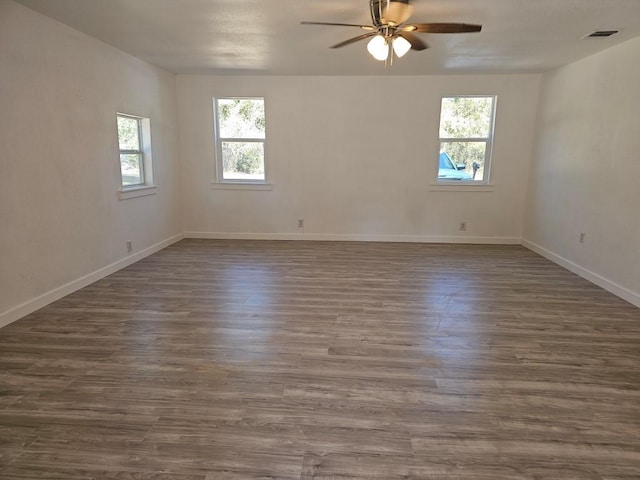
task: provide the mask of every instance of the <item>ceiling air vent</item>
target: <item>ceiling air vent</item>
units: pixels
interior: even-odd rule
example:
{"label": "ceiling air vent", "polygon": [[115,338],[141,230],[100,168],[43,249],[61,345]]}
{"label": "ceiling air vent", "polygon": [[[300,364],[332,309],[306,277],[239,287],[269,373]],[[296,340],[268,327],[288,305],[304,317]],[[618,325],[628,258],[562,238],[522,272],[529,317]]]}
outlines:
{"label": "ceiling air vent", "polygon": [[609,37],[619,32],[617,31],[619,30],[598,30],[600,31],[595,31],[585,36],[584,38],[596,38]]}

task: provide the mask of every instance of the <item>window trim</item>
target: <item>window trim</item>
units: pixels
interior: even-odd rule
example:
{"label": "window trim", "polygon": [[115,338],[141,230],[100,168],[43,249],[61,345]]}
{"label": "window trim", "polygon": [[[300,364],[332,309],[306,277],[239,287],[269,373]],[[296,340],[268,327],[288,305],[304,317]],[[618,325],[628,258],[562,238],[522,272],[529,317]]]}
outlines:
{"label": "window trim", "polygon": [[[150,118],[121,112],[116,112],[116,120],[120,117],[138,120],[138,140],[139,150],[121,150],[119,147],[119,135],[118,138],[118,162],[120,170],[120,180],[119,199],[135,198],[146,195],[154,194],[157,187],[153,181],[153,170],[151,148]],[[124,185],[122,177],[122,163],[119,157],[124,154],[132,154],[139,155],[140,159],[141,183],[129,185]]]}
{"label": "window trim", "polygon": [[[476,186],[481,187],[491,186],[491,169],[493,146],[495,135],[495,125],[497,106],[497,94],[478,94],[476,95],[442,95],[440,102],[440,112],[438,126],[438,151],[436,157],[435,181],[433,186],[452,186],[456,185],[468,187],[469,186]],[[446,98],[492,98],[491,114],[488,137],[440,137],[440,127],[442,119],[442,101]],[[484,163],[484,171],[488,173],[484,175],[482,180],[448,180],[439,178],[439,157],[442,143],[450,143],[457,142],[478,143],[482,142],[486,144]]]}
{"label": "window trim", "polygon": [[[264,97],[256,96],[222,96],[213,98],[213,110],[214,116],[213,120],[214,128],[215,152],[215,181],[211,184],[250,185],[270,185],[268,181],[268,174],[266,148],[266,126],[265,129],[265,134],[264,138],[252,137],[221,137],[220,134],[218,100],[261,100],[266,110],[266,102]],[[263,155],[264,179],[224,179],[224,171],[222,149],[223,142],[230,142],[245,143],[249,142],[262,143],[263,147]]]}

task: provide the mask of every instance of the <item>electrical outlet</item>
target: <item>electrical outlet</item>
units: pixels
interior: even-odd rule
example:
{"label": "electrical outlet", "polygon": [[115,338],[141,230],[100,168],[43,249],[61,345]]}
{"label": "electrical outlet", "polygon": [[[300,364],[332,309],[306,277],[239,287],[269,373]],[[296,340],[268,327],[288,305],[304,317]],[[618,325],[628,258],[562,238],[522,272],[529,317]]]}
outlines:
{"label": "electrical outlet", "polygon": [[583,244],[585,241],[586,234],[584,233],[580,233],[579,238],[579,243]]}
{"label": "electrical outlet", "polygon": [[467,229],[467,222],[460,222],[459,226],[459,230],[462,231],[466,231]]}
{"label": "electrical outlet", "polygon": [[297,224],[298,228],[304,228],[304,220],[302,219],[298,219]]}
{"label": "electrical outlet", "polygon": [[133,249],[132,242],[132,241],[128,240],[130,241],[126,241],[126,248],[128,253],[131,253]]}

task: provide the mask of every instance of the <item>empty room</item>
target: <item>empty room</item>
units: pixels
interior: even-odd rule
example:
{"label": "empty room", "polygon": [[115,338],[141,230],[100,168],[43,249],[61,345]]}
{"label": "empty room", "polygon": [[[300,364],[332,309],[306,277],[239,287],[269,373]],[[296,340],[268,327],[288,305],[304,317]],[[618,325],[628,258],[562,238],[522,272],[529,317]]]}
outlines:
{"label": "empty room", "polygon": [[0,479],[309,480],[640,480],[640,2],[636,0],[0,0]]}

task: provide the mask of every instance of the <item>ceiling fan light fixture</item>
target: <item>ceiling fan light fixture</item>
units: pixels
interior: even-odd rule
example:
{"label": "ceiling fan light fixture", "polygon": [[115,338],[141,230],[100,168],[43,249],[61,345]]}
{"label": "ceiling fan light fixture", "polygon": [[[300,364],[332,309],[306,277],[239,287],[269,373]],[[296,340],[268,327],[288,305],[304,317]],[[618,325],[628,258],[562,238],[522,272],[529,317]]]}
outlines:
{"label": "ceiling fan light fixture", "polygon": [[377,60],[382,61],[386,61],[388,57],[389,53],[389,49],[388,45],[387,40],[383,35],[376,35],[368,42],[367,47],[368,52]]}
{"label": "ceiling fan light fixture", "polygon": [[369,0],[371,19],[372,24],[366,25],[332,22],[303,21],[302,24],[335,26],[356,27],[367,32],[332,45],[331,49],[340,48],[367,39],[367,50],[376,60],[385,62],[385,66],[392,65],[395,57],[403,57],[410,50],[422,51],[429,48],[428,44],[419,38],[418,33],[444,34],[480,32],[483,25],[475,24],[444,22],[426,23],[407,23],[412,12],[412,0]]}
{"label": "ceiling fan light fixture", "polygon": [[401,36],[398,36],[393,39],[392,44],[393,49],[397,57],[400,58],[404,56],[411,48],[411,43]]}

